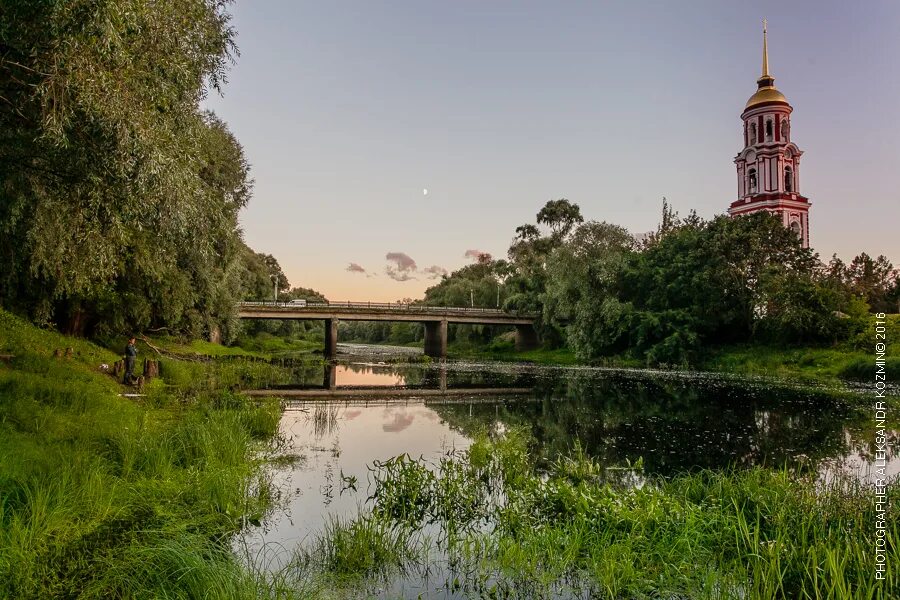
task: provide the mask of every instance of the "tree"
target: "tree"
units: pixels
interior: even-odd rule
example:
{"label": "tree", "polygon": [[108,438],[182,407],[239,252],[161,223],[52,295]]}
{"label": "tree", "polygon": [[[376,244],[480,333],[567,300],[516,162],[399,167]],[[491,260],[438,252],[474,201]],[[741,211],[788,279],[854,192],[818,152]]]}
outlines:
{"label": "tree", "polygon": [[506,267],[506,262],[501,260],[494,260],[487,257],[473,264],[467,265],[449,275],[445,275],[438,283],[426,289],[423,303],[433,306],[468,306],[472,304],[478,307],[493,307],[497,305],[498,290],[501,285],[501,279]]}
{"label": "tree", "polygon": [[[509,266],[504,288],[504,308],[508,310],[537,313],[536,329],[544,343],[550,345],[560,345],[563,340],[559,327],[552,324],[550,319],[543,314],[547,284],[547,260],[553,251],[565,242],[575,226],[583,221],[579,207],[566,199],[548,201],[535,216],[538,225],[526,224],[518,227],[508,251]],[[539,225],[549,227],[549,235],[542,235]]]}
{"label": "tree", "polygon": [[[545,311],[558,323],[565,323],[570,345],[583,360],[624,352],[652,363],[690,363],[705,345],[749,340],[759,329],[757,323],[765,308],[781,299],[803,281],[816,277],[817,259],[811,251],[802,247],[797,237],[772,216],[762,213],[739,218],[719,217],[706,222],[693,215],[683,220],[666,205],[664,209],[664,225],[638,251],[625,230],[606,224],[587,223],[550,254]],[[807,316],[818,324],[831,320],[835,311],[852,310],[847,297],[836,293],[826,301],[807,306]],[[837,326],[813,338],[822,341],[839,333]],[[790,322],[798,322],[797,313],[780,312]],[[806,336],[810,331],[803,319],[803,324],[796,330]],[[771,324],[777,311],[769,313]]]}
{"label": "tree", "polygon": [[896,313],[900,313],[900,273],[897,273],[885,297],[886,311],[884,312]]}
{"label": "tree", "polygon": [[604,352],[603,340],[608,339],[609,335],[597,335],[597,308],[614,295],[616,282],[625,260],[634,251],[635,243],[633,238],[624,228],[606,223],[588,222],[578,227],[567,241],[553,251],[548,260],[547,267],[548,278],[545,296],[544,316],[555,326],[566,329],[568,342],[577,355],[584,357],[598,356]]}
{"label": "tree", "polygon": [[847,281],[852,291],[867,302],[873,312],[890,312],[897,309],[897,305],[890,297],[890,292],[898,276],[891,263],[885,256],[881,255],[874,259],[864,252],[854,258],[846,269],[846,275]]}
{"label": "tree", "polygon": [[764,340],[785,344],[833,343],[847,338],[863,330],[867,322],[867,305],[844,286],[832,280],[820,279],[809,273],[788,272],[781,269],[773,269],[763,277],[761,296],[763,300],[755,326],[755,333]]}
{"label": "tree", "polygon": [[568,200],[564,199],[552,200],[548,201],[542,209],[537,213],[537,223],[548,226],[553,237],[562,238],[568,235],[574,226],[584,221],[579,207]]}
{"label": "tree", "polygon": [[236,215],[249,198],[251,185],[242,149],[221,121],[198,107],[208,90],[219,90],[226,68],[236,52],[225,1],[189,0],[171,3],[149,3],[138,0],[98,0],[87,4],[70,0],[3,1],[0,23],[0,214],[0,303],[43,322],[56,322],[75,334],[100,328],[111,331],[164,325],[193,333],[217,331],[234,323],[233,301],[240,296],[240,241]]}
{"label": "tree", "polygon": [[[242,261],[243,267],[241,299],[251,301],[274,301],[276,283],[278,288],[279,295],[286,292],[290,289],[290,285],[276,258],[270,254],[258,253],[251,249],[246,244],[242,244]],[[283,299],[292,299],[292,297]]]}

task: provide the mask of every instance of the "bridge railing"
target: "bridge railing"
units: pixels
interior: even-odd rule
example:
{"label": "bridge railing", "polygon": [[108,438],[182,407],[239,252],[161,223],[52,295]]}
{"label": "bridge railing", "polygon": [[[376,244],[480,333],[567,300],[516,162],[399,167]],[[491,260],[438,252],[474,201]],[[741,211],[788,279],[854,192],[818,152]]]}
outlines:
{"label": "bridge railing", "polygon": [[394,302],[352,302],[348,301],[336,302],[308,302],[304,305],[299,303],[285,302],[246,301],[237,303],[240,307],[257,308],[267,307],[278,308],[290,308],[296,310],[317,310],[335,308],[365,310],[384,310],[401,311],[414,313],[429,312],[442,312],[452,314],[482,314],[505,315],[525,315],[525,313],[511,312],[496,308],[474,307],[454,307],[434,306]]}

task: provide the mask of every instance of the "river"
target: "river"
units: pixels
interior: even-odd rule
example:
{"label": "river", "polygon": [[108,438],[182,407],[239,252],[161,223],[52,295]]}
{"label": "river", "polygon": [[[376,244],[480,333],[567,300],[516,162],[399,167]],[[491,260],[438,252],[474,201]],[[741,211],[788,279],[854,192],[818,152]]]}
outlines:
{"label": "river", "polygon": [[[822,390],[776,384],[768,380],[697,373],[557,367],[485,362],[448,362],[441,364],[386,364],[383,352],[363,357],[345,356],[341,362],[323,369],[304,369],[296,382],[269,393],[283,394],[285,408],[281,422],[277,462],[271,468],[271,478],[280,499],[275,510],[258,526],[249,527],[238,540],[242,549],[261,569],[278,570],[298,546],[310,543],[331,517],[350,517],[366,507],[371,464],[402,454],[436,460],[446,453],[467,448],[476,432],[523,428],[531,435],[538,468],[571,451],[576,443],[605,467],[614,467],[626,485],[640,485],[648,477],[670,477],[686,471],[762,466],[812,469],[825,479],[840,471],[867,481],[874,458],[874,424],[869,413]],[[900,457],[889,455],[889,473],[900,473]],[[891,430],[892,447],[897,449],[900,432]],[[413,592],[405,588],[390,593],[406,596]],[[642,463],[642,469],[627,468]]]}

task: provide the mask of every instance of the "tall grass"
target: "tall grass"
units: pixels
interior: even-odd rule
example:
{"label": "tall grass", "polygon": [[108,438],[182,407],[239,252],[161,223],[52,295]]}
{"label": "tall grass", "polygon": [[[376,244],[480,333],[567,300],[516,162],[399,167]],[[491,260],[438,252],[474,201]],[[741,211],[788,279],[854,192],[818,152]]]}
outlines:
{"label": "tall grass", "polygon": [[[446,457],[437,464],[402,457],[375,465],[371,512],[362,517],[366,528],[405,532],[410,544],[416,544],[415,533],[439,531],[438,539],[453,566],[447,577],[475,597],[487,590],[501,597],[533,598],[583,594],[599,598],[900,598],[900,523],[891,521],[887,542],[889,574],[883,583],[874,579],[875,509],[872,489],[852,479],[823,483],[811,474],[763,469],[685,474],[670,480],[646,479],[639,485],[619,486],[604,468],[576,450],[571,458],[558,461],[544,475],[535,474],[521,433],[496,441],[478,440],[467,452]],[[888,487],[889,514],[900,511],[900,484],[895,481]],[[326,567],[337,572],[354,566],[337,555]],[[335,543],[347,532],[329,532]]]}
{"label": "tall grass", "polygon": [[[0,597],[19,598],[200,598],[255,598],[268,594],[266,579],[240,566],[227,541],[246,518],[259,519],[267,508],[270,491],[261,478],[254,452],[276,432],[281,410],[276,402],[255,403],[240,395],[199,383],[208,381],[194,364],[173,366],[160,383],[151,385],[147,398],[134,400],[119,397],[120,385],[97,367],[103,362],[110,364],[117,356],[89,343],[38,329],[0,311],[0,348],[15,355],[10,366],[0,366],[0,529]],[[53,357],[54,348],[73,348],[72,356]]]}
{"label": "tall grass", "polygon": [[194,395],[212,390],[249,389],[261,389],[285,385],[303,381],[312,374],[321,377],[322,363],[314,361],[299,362],[274,360],[252,360],[245,357],[239,357],[234,359],[205,362],[195,362],[180,360],[173,358],[163,358],[160,362],[160,372],[166,382],[176,387],[173,393]]}

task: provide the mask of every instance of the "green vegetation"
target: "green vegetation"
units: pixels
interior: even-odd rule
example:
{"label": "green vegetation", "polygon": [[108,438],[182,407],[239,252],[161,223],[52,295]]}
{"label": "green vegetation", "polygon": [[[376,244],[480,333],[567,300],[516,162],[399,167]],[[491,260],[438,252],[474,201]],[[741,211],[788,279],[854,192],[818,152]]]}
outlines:
{"label": "green vegetation", "polygon": [[[836,382],[844,380],[853,380],[863,382],[874,382],[874,353],[848,348],[781,348],[757,345],[718,348],[710,352],[709,357],[700,364],[701,368],[725,373],[744,373],[786,379],[798,378],[810,382]],[[897,381],[900,377],[900,359],[895,356],[887,359],[886,364],[889,381]]]}
{"label": "green vegetation", "polygon": [[551,321],[564,326],[568,344],[582,360],[618,354],[646,360],[649,364],[696,365],[705,346],[753,342],[780,345],[827,345],[850,338],[865,327],[867,306],[844,285],[820,270],[811,250],[802,248],[798,237],[770,215],[760,213],[737,219],[721,216],[707,222],[692,214],[684,221],[666,209],[658,232],[638,247],[622,229],[603,223],[583,223],[548,256],[549,281],[544,304]]}
{"label": "green vegetation", "polygon": [[[850,340],[830,346],[820,347],[813,346],[787,347],[757,343],[722,345],[704,349],[689,367],[703,371],[751,375],[796,382],[824,384],[838,386],[846,382],[874,383],[874,319],[870,319],[867,328]],[[543,347],[536,350],[516,352],[512,340],[497,339],[489,344],[457,343],[449,345],[448,352],[453,358],[535,363],[549,365],[588,364],[598,366],[624,368],[641,368],[648,365],[648,360],[626,355],[617,355],[598,357],[588,362],[582,361],[567,347]],[[887,380],[893,382],[900,380],[900,315],[887,315],[887,357],[885,361]],[[678,369],[685,365],[667,365]]]}
{"label": "green vegetation", "polygon": [[253,335],[243,334],[231,345],[224,345],[201,340],[186,340],[171,337],[153,338],[151,343],[163,351],[186,356],[219,357],[252,357],[266,359],[281,357],[295,357],[322,352],[323,342],[321,338],[317,339],[315,333],[302,337],[284,337],[261,331]]}
{"label": "green vegetation", "polygon": [[[5,312],[0,312],[0,351],[14,355],[10,365],[0,365],[0,509],[0,596],[14,598],[81,597],[256,598],[259,581],[239,565],[229,546],[229,537],[246,520],[259,520],[270,505],[272,492],[253,455],[275,433],[281,410],[275,402],[254,403],[224,390],[218,381],[206,379],[207,365],[167,359],[162,366],[162,379],[149,384],[144,398],[120,398],[121,385],[99,369],[101,363],[111,364],[117,356],[93,344],[38,329]],[[241,375],[236,364],[218,376],[234,381]],[[72,356],[52,357],[53,349],[72,347]]]}
{"label": "green vegetation", "polygon": [[[875,318],[870,318],[863,330],[850,339],[830,346],[820,347],[788,347],[759,344],[737,344],[712,348],[705,352],[699,366],[707,370],[735,373],[743,373],[788,379],[836,383],[845,380],[853,380],[868,383],[874,382],[875,363],[874,347],[877,340],[875,334]],[[900,376],[900,362],[897,358],[900,353],[900,315],[894,314],[885,316],[886,325],[887,351],[886,367],[889,381],[897,381]]]}
{"label": "green vegetation", "polygon": [[4,184],[0,193],[0,248],[6,265],[0,278],[0,298],[4,307],[74,333],[108,332],[121,335],[131,328],[166,325],[196,335],[219,331],[228,338],[234,328],[233,303],[240,295],[242,270],[237,215],[249,198],[251,184],[241,148],[222,121],[199,108],[201,98],[218,89],[236,49],[225,5],[201,0],[154,5],[134,0],[95,3],[88,11],[74,1],[29,1],[5,3],[0,26],[1,67],[4,102],[0,103],[0,155]]}
{"label": "green vegetation", "polygon": [[[643,472],[643,461],[606,468],[576,447],[567,456],[556,451],[575,427],[616,428],[575,409],[544,438],[555,454],[528,451],[529,440],[516,429],[431,465],[404,455],[375,466],[371,510],[355,519],[331,521],[321,538],[279,571],[264,574],[239,561],[229,543],[243,524],[259,522],[277,498],[261,467],[281,417],[277,401],[252,401],[234,390],[296,382],[298,369],[321,369],[321,361],[298,365],[290,359],[322,348],[322,324],[267,320],[239,325],[234,307],[238,300],[325,300],[316,290],[290,286],[275,257],[248,248],[238,228],[238,214],[250,199],[252,183],[243,150],[224,122],[200,107],[206,94],[218,91],[236,50],[227,1],[24,0],[3,3],[0,19],[0,306],[0,596],[14,598],[283,598],[342,597],[398,578],[427,576],[436,563],[444,566],[449,590],[490,597],[538,597],[573,590],[597,597],[891,598],[900,595],[896,569],[881,588],[871,576],[875,509],[871,489],[850,481],[820,482],[813,473],[761,469],[683,474],[666,480]],[[483,326],[452,326],[451,353],[461,356],[588,364],[685,366],[819,380],[871,380],[874,337],[868,311],[893,312],[900,301],[900,276],[885,256],[823,261],[771,216],[680,218],[665,205],[660,229],[639,244],[621,226],[584,220],[577,205],[563,199],[548,201],[532,223],[517,227],[505,261],[485,255],[426,290],[424,304],[491,307],[534,313],[544,349],[516,354],[507,329]],[[114,341],[133,331],[166,332],[159,340],[160,374],[134,397],[107,373],[118,353],[56,331]],[[420,324],[346,324],[346,339],[413,344],[423,339]],[[900,372],[900,318],[890,317],[888,377]],[[888,531],[888,565],[900,564],[898,521]],[[900,509],[900,483],[887,488],[891,515]],[[623,422],[640,394],[629,390]],[[683,421],[694,417],[675,403],[671,410]]]}
{"label": "green vegetation", "polygon": [[[662,221],[657,230],[639,243],[624,228],[604,222],[585,222],[577,205],[564,199],[549,201],[537,214],[536,223],[517,227],[505,261],[479,254],[475,263],[459,269],[426,290],[422,303],[427,305],[493,307],[533,313],[544,350],[525,354],[514,353],[509,330],[501,327],[456,325],[449,328],[449,347],[452,356],[574,363],[616,366],[723,369],[815,378],[857,378],[865,374],[864,361],[873,344],[870,311],[896,311],[900,293],[900,274],[883,255],[873,259],[863,252],[848,265],[834,257],[826,264],[776,219],[762,212],[738,220],[722,216],[706,221],[693,213],[682,219],[664,201]],[[344,330],[351,339],[372,343],[410,344],[422,339],[421,326],[405,324],[358,324]],[[887,338],[896,349],[897,326]]]}
{"label": "green vegetation", "polygon": [[453,342],[448,345],[448,355],[454,359],[493,360],[512,362],[524,362],[551,365],[572,365],[580,363],[571,350],[565,347],[552,348],[544,347],[532,350],[522,351],[516,351],[512,340],[499,339],[494,341],[488,345],[465,342]]}
{"label": "green vegetation", "polygon": [[[355,572],[363,585],[414,571],[427,552],[434,552],[432,538],[447,558],[445,576],[452,589],[487,597],[538,598],[573,591],[599,598],[640,597],[745,598],[894,598],[900,589],[898,574],[891,568],[883,584],[872,578],[875,509],[871,489],[848,480],[824,484],[812,474],[756,468],[737,472],[703,472],[666,479],[642,480],[640,464],[606,470],[575,448],[571,456],[557,460],[544,475],[536,475],[527,450],[527,439],[514,430],[497,440],[479,439],[467,452],[444,458],[435,465],[403,456],[375,466],[373,506],[354,522],[329,530],[325,544],[335,548],[352,548],[352,553],[330,552],[324,573],[343,578]],[[900,529],[894,520],[888,532],[888,565],[900,562]],[[889,511],[900,509],[900,483],[888,486]]]}
{"label": "green vegetation", "polygon": [[0,276],[0,306],[78,336],[122,336],[134,331],[163,328],[186,337],[233,341],[240,331],[234,303],[241,299],[270,300],[277,288],[284,298],[322,296],[304,288],[291,289],[274,256],[251,251],[241,239],[237,215],[251,198],[252,182],[242,148],[221,119],[200,108],[203,97],[220,92],[227,68],[237,54],[227,1],[192,0],[158,5],[140,0],[102,0],[87,7],[70,0],[26,0],[4,3],[0,25],[0,174],[0,250],[5,264]]}

